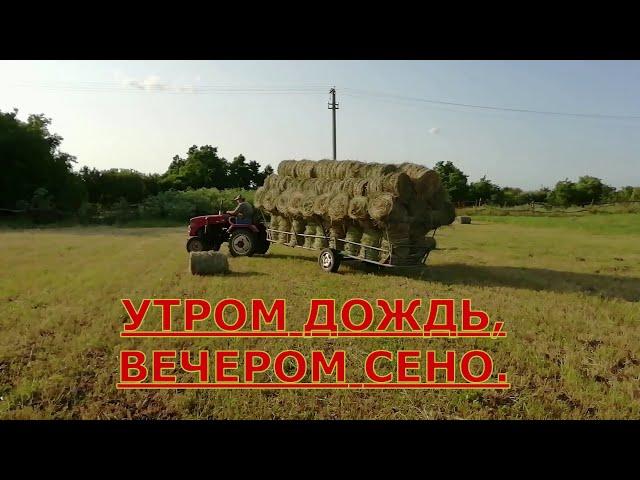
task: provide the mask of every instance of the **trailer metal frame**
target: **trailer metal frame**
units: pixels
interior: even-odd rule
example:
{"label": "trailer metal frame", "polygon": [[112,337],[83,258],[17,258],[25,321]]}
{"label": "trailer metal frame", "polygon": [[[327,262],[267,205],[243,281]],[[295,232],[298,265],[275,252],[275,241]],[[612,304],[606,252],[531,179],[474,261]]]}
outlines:
{"label": "trailer metal frame", "polygon": [[[320,251],[319,260],[321,255],[328,249],[340,257],[338,264],[342,261],[356,261],[376,265],[381,267],[399,269],[414,269],[424,265],[432,249],[427,247],[420,247],[414,244],[392,244],[389,240],[388,231],[384,230],[387,237],[387,242],[391,247],[388,249],[366,245],[344,239],[336,239],[326,235],[311,235],[273,229],[267,226],[267,241],[293,248],[301,248],[316,251]],[[348,253],[343,249],[335,248],[331,246],[333,242],[336,247],[341,244],[345,245],[348,244],[355,245],[361,248],[376,250],[381,252],[381,257],[385,260],[378,261],[365,258]],[[326,240],[327,246],[321,249],[314,247],[308,247],[298,244],[298,237],[305,238],[320,238]],[[394,257],[394,248],[405,248],[416,249],[419,251],[404,258],[403,264],[393,263]],[[283,234],[296,237],[296,246],[289,243],[282,243],[274,238],[274,234]],[[432,235],[435,236],[435,229]]]}

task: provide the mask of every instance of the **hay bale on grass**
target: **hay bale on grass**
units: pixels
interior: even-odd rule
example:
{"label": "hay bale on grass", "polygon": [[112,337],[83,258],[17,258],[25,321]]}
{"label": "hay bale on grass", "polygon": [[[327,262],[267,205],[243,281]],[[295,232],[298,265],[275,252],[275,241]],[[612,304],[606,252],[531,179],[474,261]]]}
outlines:
{"label": "hay bale on grass", "polygon": [[189,259],[189,268],[192,275],[210,275],[221,274],[229,272],[229,268],[228,259],[226,255],[220,252],[210,251],[205,251],[201,252],[190,252]]}

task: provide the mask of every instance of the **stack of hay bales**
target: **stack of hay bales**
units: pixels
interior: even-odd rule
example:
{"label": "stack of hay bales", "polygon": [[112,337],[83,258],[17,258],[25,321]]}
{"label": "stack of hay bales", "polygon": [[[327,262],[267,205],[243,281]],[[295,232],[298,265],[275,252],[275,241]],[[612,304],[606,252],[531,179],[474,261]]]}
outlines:
{"label": "stack of hay bales", "polygon": [[[455,211],[437,173],[423,166],[411,163],[395,164],[366,163],[357,161],[309,160],[286,160],[279,164],[277,174],[270,175],[256,192],[255,205],[271,215],[271,228],[285,233],[274,234],[274,238],[280,243],[315,248],[332,247],[369,260],[385,261],[391,246],[393,264],[410,264],[436,246],[433,238],[427,235],[429,231],[455,221]],[[300,233],[318,236],[313,238],[295,237]],[[362,248],[347,242],[355,242],[375,248]]]}

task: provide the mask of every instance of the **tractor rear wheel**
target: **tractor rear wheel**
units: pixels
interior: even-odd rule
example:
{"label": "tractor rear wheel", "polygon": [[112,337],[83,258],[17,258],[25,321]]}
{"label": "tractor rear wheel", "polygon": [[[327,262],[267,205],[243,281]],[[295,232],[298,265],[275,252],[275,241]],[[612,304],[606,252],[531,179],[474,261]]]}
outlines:
{"label": "tractor rear wheel", "polygon": [[256,242],[255,235],[251,232],[247,230],[238,230],[233,232],[228,242],[229,253],[233,256],[251,256],[255,253],[256,247]]}

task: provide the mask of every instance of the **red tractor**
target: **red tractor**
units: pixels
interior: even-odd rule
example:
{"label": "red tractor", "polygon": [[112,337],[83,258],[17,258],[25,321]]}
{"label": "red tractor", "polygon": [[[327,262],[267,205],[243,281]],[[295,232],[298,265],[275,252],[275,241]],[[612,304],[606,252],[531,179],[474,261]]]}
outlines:
{"label": "red tractor", "polygon": [[251,224],[235,224],[235,218],[225,213],[219,212],[219,214],[194,217],[190,219],[188,232],[189,238],[186,245],[187,251],[204,251],[211,250],[218,251],[224,242],[228,242],[229,252],[232,256],[249,256],[266,253],[270,244],[267,239],[267,231],[263,220],[259,221],[254,217]]}

